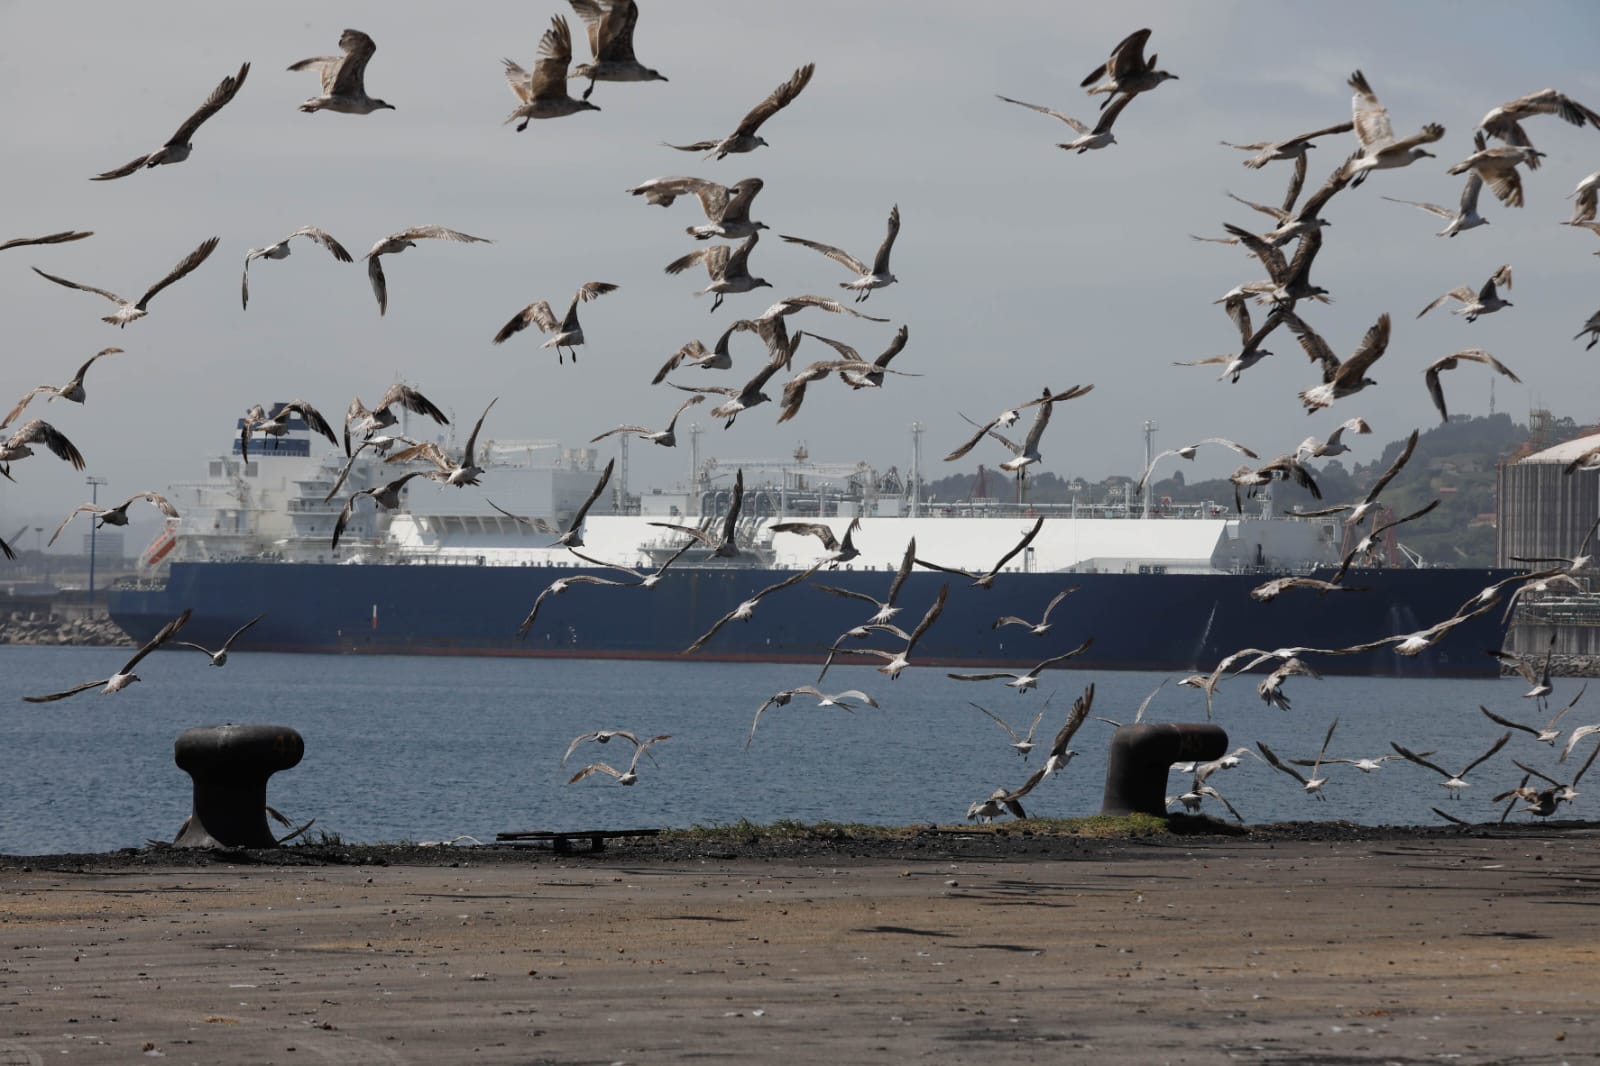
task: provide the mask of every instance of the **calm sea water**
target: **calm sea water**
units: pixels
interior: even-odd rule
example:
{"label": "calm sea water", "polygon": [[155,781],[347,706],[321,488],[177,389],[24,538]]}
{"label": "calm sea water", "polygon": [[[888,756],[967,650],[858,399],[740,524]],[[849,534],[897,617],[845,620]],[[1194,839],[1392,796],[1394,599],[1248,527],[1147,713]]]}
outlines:
{"label": "calm sea water", "polygon": [[[1165,674],[1051,671],[1038,692],[1017,695],[999,682],[959,684],[934,668],[912,668],[892,683],[865,665],[830,670],[827,689],[862,688],[882,704],[849,713],[800,700],[766,712],[748,751],[744,744],[755,710],[773,691],[815,681],[813,668],[787,665],[236,654],[219,670],[194,652],[162,651],[140,664],[144,681],[110,697],[92,691],[55,704],[29,705],[20,699],[112,673],[127,659],[127,649],[4,647],[0,649],[3,771],[0,775],[0,852],[16,855],[109,850],[171,837],[190,809],[190,781],[173,763],[173,741],[187,727],[226,722],[284,724],[303,734],[307,753],[299,766],[274,776],[268,800],[287,815],[355,843],[440,840],[467,834],[487,841],[501,830],[672,827],[781,820],[914,824],[962,822],[968,805],[999,787],[1018,787],[1042,756],[1024,764],[1001,728],[968,704],[979,701],[1023,731],[1053,695],[1036,739],[1046,746],[1084,685],[1097,685],[1094,713],[1126,721]],[[1264,741],[1283,758],[1313,757],[1332,719],[1340,720],[1329,754],[1375,757],[1394,740],[1454,770],[1477,756],[1503,731],[1478,713],[1479,704],[1520,721],[1543,721],[1519,680],[1291,679],[1292,712],[1265,707],[1250,677],[1223,684],[1214,708],[1234,747]],[[1437,775],[1405,762],[1390,763],[1374,775],[1334,766],[1324,803],[1305,796],[1297,783],[1253,759],[1212,779],[1249,822],[1336,818],[1371,825],[1436,823],[1435,805],[1476,821],[1500,816],[1488,797],[1520,782],[1512,757],[1556,775],[1555,751],[1518,732],[1506,749],[1474,773],[1465,799],[1450,803]],[[1110,725],[1090,720],[1073,742],[1080,755],[1065,772],[1042,783],[1026,801],[1030,815],[1087,816],[1099,811]],[[566,779],[589,760],[626,760],[621,743],[583,746],[563,768],[560,758],[575,735],[605,727],[668,735],[630,788],[600,774],[569,786]],[[1169,683],[1152,704],[1145,721],[1204,721],[1203,696]],[[1576,723],[1600,720],[1599,692],[1567,717]],[[1570,701],[1580,683],[1560,681],[1555,699]]]}

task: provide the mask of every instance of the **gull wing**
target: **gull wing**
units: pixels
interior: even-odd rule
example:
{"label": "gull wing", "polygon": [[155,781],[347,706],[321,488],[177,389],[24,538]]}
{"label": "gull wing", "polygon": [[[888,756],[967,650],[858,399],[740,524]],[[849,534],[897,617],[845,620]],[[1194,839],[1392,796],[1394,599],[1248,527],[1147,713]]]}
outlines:
{"label": "gull wing", "polygon": [[1108,133],[1119,115],[1133,99],[1135,94],[1125,94],[1115,98],[1102,113],[1097,123],[1091,132],[1097,135]]}
{"label": "gull wing", "polygon": [[[890,255],[893,246],[900,230],[901,222],[897,203],[892,206],[888,219],[886,235],[876,254],[873,265],[872,274],[882,274],[888,271]],[[1101,119],[1104,124],[1106,119]]]}
{"label": "gull wing", "polygon": [[[340,95],[364,92],[364,71],[377,47],[370,36],[358,30],[347,29],[342,32],[339,43],[344,55],[331,75],[331,84],[324,91],[329,95]],[[323,77],[328,80],[326,72]]]}
{"label": "gull wing", "polygon": [[1509,729],[1481,755],[1466,766],[1457,777],[1463,777],[1477,766],[1490,758],[1508,743],[1512,735]]}
{"label": "gull wing", "polygon": [[1080,83],[1080,87],[1089,87],[1106,75],[1116,77],[1129,72],[1143,70],[1146,65],[1143,55],[1143,48],[1152,32],[1148,27],[1136,31],[1126,37],[1113,49],[1108,60],[1095,68]]}
{"label": "gull wing", "polygon": [[1394,141],[1394,135],[1388,111],[1381,103],[1360,70],[1356,70],[1350,76],[1347,83],[1354,92],[1352,100],[1353,129],[1362,145],[1370,153],[1372,149],[1386,147]]}
{"label": "gull wing", "polygon": [[1386,311],[1365,334],[1358,348],[1339,368],[1338,374],[1350,381],[1360,381],[1372,364],[1385,353],[1389,341],[1391,328],[1391,317]]}
{"label": "gull wing", "polygon": [[35,273],[62,286],[99,295],[119,305],[125,305],[128,301],[109,291],[69,280],[40,270],[36,267],[32,267]]}
{"label": "gull wing", "polygon": [[1296,779],[1304,786],[1307,782],[1303,775],[1278,757],[1264,742],[1257,741],[1257,746],[1270,766]]}
{"label": "gull wing", "polygon": [[615,465],[614,457],[607,464],[600,478],[588,497],[575,514],[568,526],[569,531],[580,527],[589,510],[599,497],[608,483]]}
{"label": "gull wing", "polygon": [[860,260],[838,247],[803,238],[786,235],[780,235],[784,241],[810,248],[860,274],[870,274],[868,267]]}
{"label": "gull wing", "polygon": [[753,135],[762,124],[792,101],[808,84],[814,72],[814,63],[808,63],[796,70],[790,79],[777,88],[746,115],[735,130],[735,135]]}
{"label": "gull wing", "polygon": [[74,241],[93,236],[93,231],[62,231],[39,237],[27,237],[10,239],[0,243],[0,251],[22,246],[52,244]]}
{"label": "gull wing", "polygon": [[1075,118],[1058,111],[1039,105],[996,94],[997,98],[1003,101],[1027,108],[1054,118],[1066,124],[1081,135],[1090,133],[1090,128],[1086,124]]}
{"label": "gull wing", "polygon": [[203,123],[233,99],[249,73],[250,63],[245,61],[236,74],[225,77],[216,87],[201,106],[185,121],[168,141],[167,145],[186,144],[191,140],[193,135]]}
{"label": "gull wing", "polygon": [[209,257],[219,244],[220,237],[212,237],[199,245],[173,268],[168,274],[149,288],[134,306],[143,311],[153,297],[165,288],[179,280],[195,269]]}

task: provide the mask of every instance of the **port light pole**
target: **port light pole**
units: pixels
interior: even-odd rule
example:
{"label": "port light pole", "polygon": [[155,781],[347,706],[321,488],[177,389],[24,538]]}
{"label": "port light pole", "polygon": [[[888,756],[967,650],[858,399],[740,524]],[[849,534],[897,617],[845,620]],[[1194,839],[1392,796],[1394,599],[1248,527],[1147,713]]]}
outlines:
{"label": "port light pole", "polygon": [[[95,599],[95,583],[97,531],[100,524],[97,518],[92,521],[90,535],[90,551],[88,587],[89,595],[89,605],[93,606]],[[98,488],[106,484],[108,480],[90,475],[85,481],[91,488],[91,505],[97,507]]]}

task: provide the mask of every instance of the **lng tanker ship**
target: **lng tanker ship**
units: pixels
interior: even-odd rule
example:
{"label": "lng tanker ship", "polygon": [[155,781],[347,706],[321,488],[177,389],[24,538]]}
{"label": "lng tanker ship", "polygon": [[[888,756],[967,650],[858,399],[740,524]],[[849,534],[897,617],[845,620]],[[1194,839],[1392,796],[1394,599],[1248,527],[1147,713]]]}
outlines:
{"label": "lng tanker ship", "polygon": [[[393,514],[359,497],[336,551],[331,531],[349,493],[397,475],[380,457],[359,456],[341,493],[324,502],[346,458],[313,456],[310,435],[297,423],[285,437],[252,444],[248,461],[234,448],[211,459],[206,479],[173,486],[169,495],[180,512],[146,552],[141,577],[110,591],[110,616],[141,642],[187,607],[193,611],[184,638],[215,646],[256,614],[266,615],[249,633],[250,648],[283,652],[673,658],[743,600],[825,557],[819,538],[771,528],[784,521],[823,522],[841,539],[852,521],[858,554],[763,602],[748,620],[726,623],[696,659],[820,662],[837,636],[873,615],[873,605],[812,588],[821,583],[884,600],[911,538],[918,558],[979,572],[987,571],[1043,517],[1038,534],[985,589],[956,574],[915,568],[899,592],[895,622],[909,631],[947,584],[947,606],[916,648],[917,664],[1025,668],[1092,638],[1072,668],[1205,671],[1241,647],[1340,647],[1421,629],[1452,615],[1473,594],[1512,571],[1404,566],[1354,567],[1342,582],[1365,591],[1327,595],[1295,590],[1262,604],[1249,591],[1275,575],[1332,576],[1342,531],[1336,521],[1233,512],[1232,502],[1177,506],[1122,499],[1032,507],[981,499],[951,503],[917,499],[915,459],[910,479],[855,465],[813,464],[804,453],[772,463],[740,463],[746,488],[736,533],[742,554],[729,560],[692,548],[650,588],[579,584],[546,598],[529,633],[517,633],[538,594],[561,577],[585,575],[628,581],[624,573],[583,562],[515,514],[563,525],[592,490],[601,471],[595,452],[546,441],[489,441],[482,488],[465,490],[415,478]],[[624,470],[589,513],[584,526],[584,555],[650,572],[687,538],[654,522],[719,527],[730,502],[733,464],[694,463],[690,490],[627,495]],[[1497,611],[1467,621],[1417,657],[1398,656],[1391,648],[1316,660],[1328,672],[1382,676],[1495,676],[1499,666],[1483,649],[1500,647],[1506,633]],[[1046,636],[994,622],[1007,614],[1037,620],[1056,594],[1069,587]],[[857,644],[894,649],[900,642],[886,636]]]}

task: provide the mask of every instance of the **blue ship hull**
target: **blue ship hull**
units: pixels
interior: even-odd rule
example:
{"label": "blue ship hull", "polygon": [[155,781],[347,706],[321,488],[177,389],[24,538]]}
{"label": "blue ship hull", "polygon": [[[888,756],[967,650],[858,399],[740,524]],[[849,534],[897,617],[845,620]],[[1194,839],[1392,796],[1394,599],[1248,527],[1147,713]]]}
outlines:
{"label": "blue ship hull", "polygon": [[[617,579],[617,571],[580,568],[226,562],[173,564],[165,589],[112,589],[109,598],[110,617],[141,643],[187,607],[194,611],[182,637],[214,647],[258,612],[267,614],[244,641],[250,649],[282,652],[585,657],[633,659],[673,658],[741,601],[791,572],[758,569],[674,567],[651,589],[579,585],[547,598],[526,640],[515,634],[539,592],[558,576],[585,573]],[[896,623],[909,631],[948,581],[948,605],[911,656],[918,665],[1026,668],[1093,637],[1090,650],[1064,664],[1073,668],[1209,672],[1223,656],[1246,647],[1342,647],[1421,629],[1452,615],[1470,596],[1513,571],[1439,568],[1352,570],[1343,583],[1368,590],[1328,595],[1294,589],[1268,604],[1253,601],[1248,592],[1270,575],[1242,574],[1001,573],[990,590],[974,588],[962,577],[922,571],[912,573],[902,589]],[[729,622],[694,658],[715,661],[821,662],[831,641],[872,614],[872,606],[800,585],[764,600],[749,620]],[[1506,633],[1498,608],[1456,627],[1437,645],[1409,658],[1385,647],[1362,655],[1314,658],[1322,672],[1371,676],[1495,677],[1499,664],[1484,651],[1501,647]],[[887,571],[821,570],[813,580],[883,597],[891,577]],[[1019,626],[992,628],[1003,614],[1037,618],[1057,591],[1075,584],[1079,588],[1055,609],[1049,634],[1035,637]],[[892,651],[900,643],[889,637],[869,643]]]}

